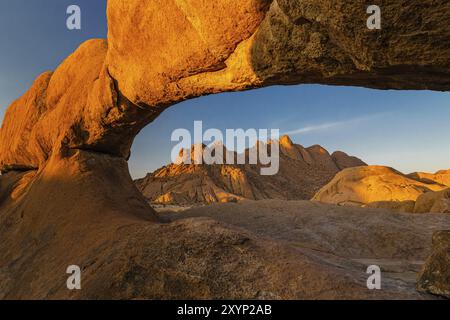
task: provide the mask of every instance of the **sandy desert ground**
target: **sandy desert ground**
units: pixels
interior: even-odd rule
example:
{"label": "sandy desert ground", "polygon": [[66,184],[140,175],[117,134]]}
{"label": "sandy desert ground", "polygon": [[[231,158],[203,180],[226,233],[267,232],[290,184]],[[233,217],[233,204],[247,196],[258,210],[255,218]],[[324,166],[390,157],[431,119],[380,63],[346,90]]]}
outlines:
{"label": "sandy desert ground", "polygon": [[418,273],[431,253],[431,237],[434,232],[450,228],[450,214],[418,214],[398,213],[379,209],[343,207],[308,201],[263,200],[265,201],[246,201],[242,203],[217,204],[175,213],[160,213],[166,221],[174,221],[197,217],[208,217],[232,226],[248,230],[261,237],[279,241],[306,254],[321,259],[322,263],[340,267],[356,279],[360,279],[362,287],[366,286],[365,280],[368,265],[379,265],[383,273],[383,289],[392,289],[399,290],[398,299],[412,297],[431,298],[431,296],[417,294],[416,287]]}

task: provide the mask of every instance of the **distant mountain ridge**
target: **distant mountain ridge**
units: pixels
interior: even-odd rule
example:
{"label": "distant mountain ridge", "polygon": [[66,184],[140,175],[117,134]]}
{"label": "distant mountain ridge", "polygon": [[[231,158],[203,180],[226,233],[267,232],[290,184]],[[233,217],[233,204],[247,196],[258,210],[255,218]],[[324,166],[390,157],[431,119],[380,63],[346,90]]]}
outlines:
{"label": "distant mountain ridge", "polygon": [[[246,199],[253,200],[273,199],[296,200],[309,200],[340,171],[346,168],[362,166],[367,166],[364,162],[341,151],[331,154],[321,146],[317,145],[306,148],[298,144],[294,144],[288,136],[282,136],[280,140],[280,170],[275,176],[264,176],[260,174],[261,165],[240,165],[216,164],[212,165],[178,164],[170,164],[149,174],[144,178],[135,181],[137,187],[151,203],[158,204],[188,205],[221,202],[234,202]],[[184,156],[185,152],[180,152],[180,157]],[[231,151],[224,150],[224,154]]]}

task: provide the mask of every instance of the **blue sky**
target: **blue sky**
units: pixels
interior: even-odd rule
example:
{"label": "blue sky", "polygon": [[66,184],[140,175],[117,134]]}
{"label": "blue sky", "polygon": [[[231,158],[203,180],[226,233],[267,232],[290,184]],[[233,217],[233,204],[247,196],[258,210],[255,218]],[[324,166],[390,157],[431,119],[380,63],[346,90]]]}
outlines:
{"label": "blue sky", "polygon": [[[423,91],[383,91],[349,87],[337,87],[313,85],[280,86],[239,93],[229,93],[199,98],[181,103],[168,109],[153,123],[145,128],[136,139],[130,161],[130,169],[134,177],[139,177],[169,162],[171,150],[174,145],[170,140],[172,131],[178,128],[192,129],[194,120],[202,120],[205,128],[217,128],[223,130],[227,128],[279,128],[282,132],[289,132],[293,140],[306,146],[320,144],[330,151],[341,150],[357,156],[369,163],[392,166],[404,172],[419,171],[433,171],[450,168],[450,93]],[[105,0],[0,0],[0,114],[1,119],[6,106],[25,92],[35,78],[44,71],[53,69],[84,41],[91,38],[106,37]],[[73,3],[82,8],[82,31],[70,31],[65,28],[66,8]]]}

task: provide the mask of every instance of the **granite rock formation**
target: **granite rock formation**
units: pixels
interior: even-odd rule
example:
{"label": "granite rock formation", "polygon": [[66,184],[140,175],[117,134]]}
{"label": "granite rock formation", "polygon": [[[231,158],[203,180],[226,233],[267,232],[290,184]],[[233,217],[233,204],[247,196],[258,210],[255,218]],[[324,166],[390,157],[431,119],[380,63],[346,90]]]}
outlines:
{"label": "granite rock formation", "polygon": [[423,268],[419,276],[418,285],[418,289],[423,292],[430,292],[443,297],[450,298],[450,267],[449,269],[450,261],[450,231],[441,231],[435,233],[433,236],[433,251]]}
{"label": "granite rock formation", "polygon": [[[450,59],[449,36],[450,4],[447,0],[383,1],[383,30],[367,30],[366,25],[366,1],[288,0],[197,1],[191,0],[108,0],[108,40],[91,40],[83,44],[54,71],[41,74],[26,94],[8,108],[0,132],[0,201],[0,293],[2,298],[249,298],[257,297],[314,298],[396,297],[395,290],[371,294],[339,267],[323,265],[322,261],[250,234],[204,219],[165,224],[155,223],[157,216],[137,190],[129,176],[126,161],[129,157],[131,144],[137,133],[168,107],[186,99],[213,93],[242,90],[278,84],[314,83],[361,86],[384,89],[415,89],[450,90]],[[66,288],[66,267],[75,263],[83,267],[84,290],[70,293]]]}
{"label": "granite rock formation", "polygon": [[[434,233],[450,227],[450,215],[397,213],[389,210],[353,207],[343,207],[315,202],[305,201],[262,200],[237,203],[216,204],[190,209],[181,213],[166,213],[165,218],[170,221],[180,221],[180,219],[204,217],[211,218],[231,226],[248,230],[262,237],[279,240],[303,252],[319,257],[328,265],[338,265],[356,278],[370,265],[379,265],[383,275],[382,285],[384,290],[399,290],[397,298],[403,299],[416,290],[418,274],[425,268],[426,272],[420,279],[427,280],[427,286],[423,286],[421,292],[432,292],[442,296],[443,290],[448,290],[448,232],[443,232],[441,237],[434,236],[435,243],[439,243],[439,251],[436,245],[432,248],[431,239]],[[425,295],[417,298],[431,298]]]}
{"label": "granite rock formation", "polygon": [[[171,164],[155,171],[144,178],[136,181],[137,187],[150,202],[155,204],[186,205],[205,204],[217,202],[234,202],[242,200],[283,199],[288,200],[309,200],[317,191],[331,180],[339,170],[350,167],[367,166],[363,161],[355,157],[351,157],[343,152],[336,152],[331,155],[324,148],[317,146],[306,148],[300,145],[294,144],[288,136],[282,136],[279,142],[280,155],[279,172],[273,176],[260,175],[261,164],[232,165],[224,164]],[[191,147],[191,159],[195,158]],[[225,150],[222,154],[229,152]]]}
{"label": "granite rock formation", "polygon": [[419,196],[415,204],[414,211],[416,213],[425,213],[429,212],[434,213],[450,213],[450,188],[441,191],[435,192],[428,192],[423,194]]}
{"label": "granite rock formation", "polygon": [[331,203],[341,205],[368,206],[374,208],[378,208],[391,209],[403,212],[415,212],[419,213],[430,212],[439,212],[444,213],[448,211],[447,201],[448,197],[446,192],[447,186],[434,181],[430,179],[425,180],[421,179],[412,179],[416,174],[405,175],[395,169],[379,166],[367,166],[346,169],[337,174],[330,183],[325,186],[314,196],[313,200],[327,203]]}
{"label": "granite rock formation", "polygon": [[447,43],[450,33],[447,27],[450,3],[443,1],[416,1],[406,4],[400,1],[383,4],[383,29],[370,31],[366,26],[365,2],[361,0],[349,2],[341,0],[331,4],[327,1],[246,0],[236,3],[230,0],[194,2],[190,0],[179,1],[139,0],[109,0],[108,5],[108,40],[91,40],[84,44],[53,73],[46,73],[39,77],[28,93],[9,108],[3,124],[0,139],[0,165],[2,172],[15,168],[41,168],[53,152],[62,148],[90,150],[127,158],[132,141],[141,128],[150,122],[169,106],[186,99],[212,93],[241,90],[275,84],[318,83],[365,86],[375,88],[448,90],[450,74],[449,49]]}

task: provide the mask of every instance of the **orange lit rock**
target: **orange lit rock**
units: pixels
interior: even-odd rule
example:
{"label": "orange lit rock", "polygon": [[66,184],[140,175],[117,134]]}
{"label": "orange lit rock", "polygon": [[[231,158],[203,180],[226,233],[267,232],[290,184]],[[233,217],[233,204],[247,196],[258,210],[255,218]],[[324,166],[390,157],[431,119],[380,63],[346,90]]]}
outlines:
{"label": "orange lit rock", "polygon": [[[325,298],[398,297],[398,288],[369,293],[361,285],[361,278],[350,277],[346,270],[305,254],[274,241],[266,241],[244,231],[201,219],[169,224],[147,223],[156,220],[156,215],[136,189],[129,175],[126,161],[135,135],[169,106],[187,99],[212,93],[243,90],[278,84],[313,83],[362,86],[383,89],[450,90],[450,57],[449,36],[450,4],[447,0],[406,2],[392,1],[383,5],[383,30],[374,32],[366,28],[365,1],[292,0],[127,0],[108,0],[108,40],[92,40],[83,44],[52,73],[46,73],[39,77],[27,93],[8,108],[0,133],[0,172],[0,213],[0,298],[94,298],[112,299],[223,298],[235,299],[282,298],[302,299]],[[367,195],[367,188],[352,187],[344,192],[357,202],[389,198],[407,199],[418,195],[428,184],[418,182],[408,187],[407,197],[380,190],[380,197]],[[67,292],[65,268],[75,262],[83,266],[86,278],[81,292]],[[328,155],[317,147],[308,151],[313,161],[320,160],[328,170],[333,168]],[[343,198],[330,191],[331,200],[340,202]],[[402,297],[416,296],[407,291]],[[23,170],[34,172],[24,175]]]}
{"label": "orange lit rock", "polygon": [[359,167],[346,169],[337,174],[331,182],[320,190],[314,197],[313,200],[327,203],[331,203],[343,205],[363,205],[381,201],[388,202],[416,201],[418,197],[427,192],[432,191],[438,191],[444,188],[442,185],[435,183],[424,183],[410,178],[391,168],[378,166],[370,166],[366,167]]}
{"label": "orange lit rock", "polygon": [[421,195],[418,198],[415,205],[414,210],[415,213],[450,213],[450,189],[446,189],[438,192],[428,192]]}
{"label": "orange lit rock", "polygon": [[419,275],[417,287],[419,291],[425,292],[429,292],[442,297],[450,298],[450,267],[449,269],[450,261],[450,231],[442,231],[434,233],[433,237],[433,251],[429,258],[428,258]]}

